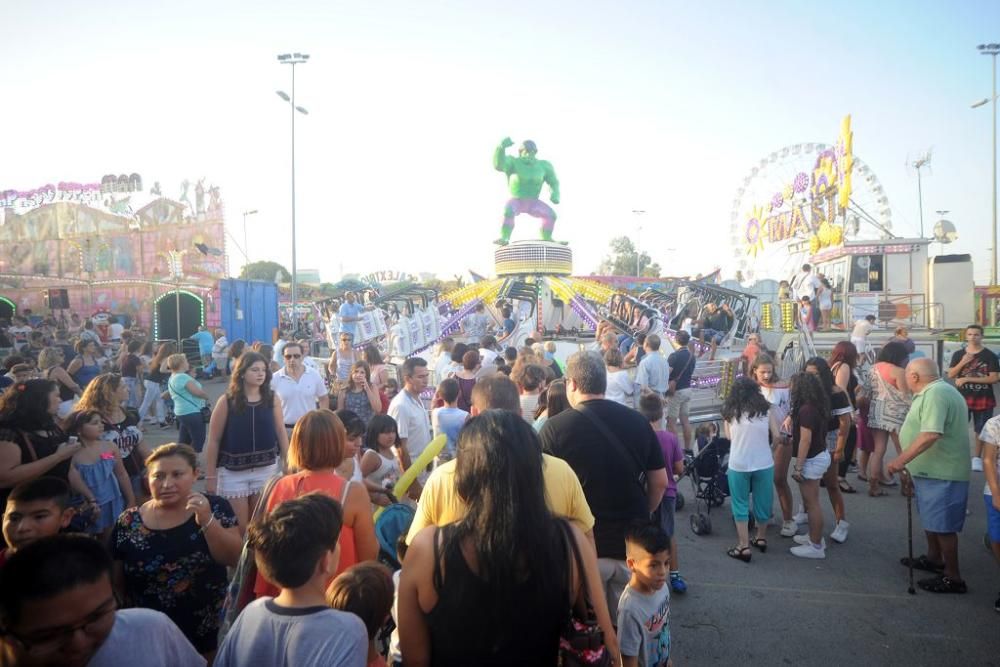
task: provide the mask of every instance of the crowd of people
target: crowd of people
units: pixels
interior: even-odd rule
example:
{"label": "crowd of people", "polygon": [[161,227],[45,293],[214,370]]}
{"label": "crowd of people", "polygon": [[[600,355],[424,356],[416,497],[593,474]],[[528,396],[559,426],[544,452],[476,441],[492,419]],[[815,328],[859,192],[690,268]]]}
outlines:
{"label": "crowd of people", "polygon": [[[594,346],[558,361],[552,341],[532,341],[515,349],[482,325],[475,310],[461,327],[479,338],[442,341],[436,359],[409,358],[396,370],[385,364],[376,346],[356,346],[348,319],[325,369],[308,356],[306,343],[282,336],[273,346],[226,341],[224,332],[201,331],[201,373],[171,343],[150,346],[138,331],[112,344],[76,331],[18,330],[28,350],[15,348],[0,406],[0,488],[6,549],[0,553],[0,664],[55,665],[350,665],[671,664],[670,596],[687,593],[674,528],[677,481],[704,435],[693,431],[689,407],[698,355],[688,331],[676,332],[673,351],[657,334],[634,340],[601,323]],[[994,551],[1000,559],[1000,417],[992,418],[1000,361],[982,345],[982,329],[972,325],[944,380],[933,362],[894,340],[882,347],[869,370],[852,341],[839,341],[829,358],[811,357],[801,371],[783,380],[758,338],[747,343],[754,353],[726,395],[717,440],[729,443],[727,478],[737,542],[726,554],[746,564],[768,551],[768,529],[776,496],[782,536],[798,558],[827,558],[826,537],[842,545],[850,532],[843,495],[857,492],[848,479],[853,469],[874,499],[899,485],[913,490],[927,539],[927,553],[901,562],[933,574],[919,585],[932,593],[965,593],[957,556],[972,469],[986,471],[986,505]],[[170,419],[177,423],[178,442],[149,448],[143,433]],[[226,392],[210,407],[203,381],[215,372],[225,376]],[[379,517],[408,517],[393,536]],[[833,528],[824,527],[823,486],[832,508]],[[978,437],[971,456],[967,431],[970,415]],[[798,486],[801,505],[796,508],[788,477]],[[889,441],[897,456],[883,464]]]}

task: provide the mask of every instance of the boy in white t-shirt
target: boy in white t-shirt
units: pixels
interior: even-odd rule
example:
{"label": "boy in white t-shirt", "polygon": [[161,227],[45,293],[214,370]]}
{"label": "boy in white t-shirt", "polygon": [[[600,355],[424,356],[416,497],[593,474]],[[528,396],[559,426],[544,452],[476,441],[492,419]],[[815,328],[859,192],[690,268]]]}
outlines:
{"label": "boy in white t-shirt", "polygon": [[621,595],[618,606],[617,625],[623,667],[669,667],[672,663],[669,658],[670,652],[669,611],[670,589],[666,584],[670,563],[669,539],[658,525],[639,522],[629,527],[625,532],[626,550],[626,564],[632,574],[628,585]]}

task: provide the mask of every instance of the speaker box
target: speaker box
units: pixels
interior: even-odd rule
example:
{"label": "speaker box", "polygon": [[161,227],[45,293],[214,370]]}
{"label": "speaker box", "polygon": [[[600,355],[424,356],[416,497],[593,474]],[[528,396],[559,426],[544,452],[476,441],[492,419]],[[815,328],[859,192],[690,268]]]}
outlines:
{"label": "speaker box", "polygon": [[68,291],[65,289],[48,289],[46,292],[46,305],[51,310],[69,309],[70,305],[69,304]]}

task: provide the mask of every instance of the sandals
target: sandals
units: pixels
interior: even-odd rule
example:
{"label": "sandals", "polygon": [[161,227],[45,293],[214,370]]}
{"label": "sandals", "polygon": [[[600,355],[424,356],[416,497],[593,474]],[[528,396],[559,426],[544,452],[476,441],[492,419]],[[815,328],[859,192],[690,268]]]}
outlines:
{"label": "sandals", "polygon": [[963,594],[967,592],[967,586],[963,579],[957,581],[943,575],[936,576],[918,581],[918,586],[925,591],[936,593],[948,593]]}
{"label": "sandals", "polygon": [[868,478],[862,474],[858,473],[857,475],[857,479],[862,482],[868,482]]}
{"label": "sandals", "polygon": [[726,552],[729,557],[748,563],[751,561],[752,553],[748,547],[734,546]]}
{"label": "sandals", "polygon": [[755,538],[750,541],[751,545],[756,548],[762,553],[766,553],[767,549],[767,542],[766,538]]}
{"label": "sandals", "polygon": [[[944,565],[930,561],[926,555],[922,555],[912,560],[912,568],[920,570],[935,573],[943,573]],[[899,560],[902,566],[909,567],[911,563],[911,559],[908,557],[904,557]]]}
{"label": "sandals", "polygon": [[853,494],[858,491],[848,483],[846,479],[840,479],[838,483],[838,487],[842,493]]}
{"label": "sandals", "polygon": [[879,483],[881,486],[888,487],[894,487],[899,485],[899,481],[894,478],[890,478],[889,481],[880,480]]}
{"label": "sandals", "polygon": [[871,497],[879,497],[888,496],[888,493],[881,489],[869,489],[868,494]]}

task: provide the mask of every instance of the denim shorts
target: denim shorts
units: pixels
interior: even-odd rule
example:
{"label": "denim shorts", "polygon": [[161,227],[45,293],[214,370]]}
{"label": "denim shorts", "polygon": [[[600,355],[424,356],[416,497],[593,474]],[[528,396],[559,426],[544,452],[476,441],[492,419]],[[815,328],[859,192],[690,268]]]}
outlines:
{"label": "denim shorts", "polygon": [[802,476],[808,480],[818,480],[823,478],[831,463],[831,458],[830,453],[824,450],[819,454],[811,458],[806,459],[802,464]]}
{"label": "denim shorts", "polygon": [[985,410],[969,410],[969,415],[973,424],[973,429],[978,438],[981,433],[986,423],[993,415],[993,408]]}
{"label": "denim shorts", "polygon": [[996,543],[1000,543],[1000,512],[993,507],[991,495],[984,495],[986,509],[987,525],[988,534],[991,542]]}
{"label": "denim shorts", "polygon": [[662,499],[656,514],[660,525],[667,537],[672,537],[674,533],[676,497],[668,496],[664,496]]}
{"label": "denim shorts", "polygon": [[954,481],[917,477],[913,477],[917,509],[919,513],[924,531],[945,534],[961,532],[965,522],[969,487],[969,481]]}

